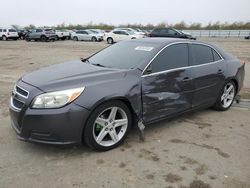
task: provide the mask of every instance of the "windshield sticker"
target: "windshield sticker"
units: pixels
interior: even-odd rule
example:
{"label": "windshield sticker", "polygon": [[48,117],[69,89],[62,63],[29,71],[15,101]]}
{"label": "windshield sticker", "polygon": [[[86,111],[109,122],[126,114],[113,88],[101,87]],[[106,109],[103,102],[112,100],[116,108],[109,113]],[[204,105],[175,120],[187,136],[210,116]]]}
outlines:
{"label": "windshield sticker", "polygon": [[135,50],[146,51],[148,52],[153,50],[155,48],[153,47],[143,46],[139,46],[135,48]]}

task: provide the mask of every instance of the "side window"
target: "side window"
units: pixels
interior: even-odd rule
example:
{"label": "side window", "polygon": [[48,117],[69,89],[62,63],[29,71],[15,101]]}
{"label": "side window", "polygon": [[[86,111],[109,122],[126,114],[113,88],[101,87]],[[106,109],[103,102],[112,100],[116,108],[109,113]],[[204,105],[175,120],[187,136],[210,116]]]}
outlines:
{"label": "side window", "polygon": [[179,34],[175,31],[171,29],[168,29],[168,34],[172,35],[176,35]]}
{"label": "side window", "polygon": [[0,29],[0,32],[2,32],[2,29]]}
{"label": "side window", "polygon": [[194,61],[190,64],[193,65],[199,65],[212,62],[214,61],[212,50],[210,47],[204,45],[198,44],[194,44],[190,45],[192,46],[192,51],[194,59]]}
{"label": "side window", "polygon": [[37,29],[36,32],[42,32],[42,29]]}
{"label": "side window", "polygon": [[5,29],[3,29],[3,32],[7,32],[7,30]]}
{"label": "side window", "polygon": [[152,73],[168,70],[177,68],[186,67],[188,66],[188,48],[187,44],[174,44],[164,49],[153,61],[150,67],[152,69]]}
{"label": "side window", "polygon": [[161,29],[160,32],[162,34],[167,34],[168,33],[168,29],[164,28],[165,29]]}
{"label": "side window", "polygon": [[123,35],[128,35],[127,32],[123,31],[120,31],[120,34]]}
{"label": "side window", "polygon": [[85,31],[82,31],[82,34],[89,34]]}
{"label": "side window", "polygon": [[115,31],[112,33],[116,34],[120,34],[120,31]]}
{"label": "side window", "polygon": [[78,34],[80,34],[80,31],[76,31],[75,33]]}
{"label": "side window", "polygon": [[218,61],[222,59],[221,58],[216,51],[212,49],[213,57],[214,57],[214,61]]}

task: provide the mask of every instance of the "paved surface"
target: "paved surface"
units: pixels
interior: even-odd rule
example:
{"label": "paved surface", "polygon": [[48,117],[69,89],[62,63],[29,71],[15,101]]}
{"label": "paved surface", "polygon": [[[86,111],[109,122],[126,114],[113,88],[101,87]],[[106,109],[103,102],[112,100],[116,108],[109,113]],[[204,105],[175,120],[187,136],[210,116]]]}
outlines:
{"label": "paved surface", "polygon": [[[206,188],[212,187],[221,188],[250,188],[250,111],[248,103],[236,106],[225,112],[219,112],[208,109],[151,125],[146,130],[146,142],[140,142],[136,131],[132,130],[124,145],[111,151],[99,153],[88,149],[84,146],[80,147],[59,147],[27,143],[18,141],[14,132],[11,128],[7,109],[9,96],[15,82],[21,75],[44,66],[85,57],[107,46],[105,43],[62,41],[51,43],[46,43],[18,41],[0,41],[0,133],[0,188],[18,187],[22,188],[37,187],[125,187],[175,187]],[[208,39],[213,43],[223,47],[239,57],[250,62],[250,45],[249,41],[234,39]],[[246,66],[246,78],[242,96],[246,99],[250,99],[250,69],[249,62]]]}

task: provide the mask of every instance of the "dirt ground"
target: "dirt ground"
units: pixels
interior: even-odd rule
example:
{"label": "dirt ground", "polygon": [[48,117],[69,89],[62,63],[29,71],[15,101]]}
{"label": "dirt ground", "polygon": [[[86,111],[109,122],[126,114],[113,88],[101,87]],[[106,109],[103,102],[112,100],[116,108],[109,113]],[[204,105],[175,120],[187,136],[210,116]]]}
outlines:
{"label": "dirt ground", "polygon": [[[26,73],[41,67],[85,57],[107,46],[104,42],[99,43],[64,41],[46,43],[18,41],[0,41],[0,165],[0,188],[54,187],[58,188],[81,187],[117,187],[126,188],[131,187],[142,188],[151,187],[160,188],[164,187],[191,188],[250,188],[250,105],[246,102],[244,107],[236,105],[226,112],[219,112],[208,109],[151,125],[145,129],[146,141],[140,142],[136,131],[132,130],[124,145],[111,151],[99,153],[82,146],[60,147],[27,143],[17,140],[15,134],[10,125],[8,113],[8,103],[11,91],[16,80]],[[221,47],[242,59],[250,62],[250,41],[241,39],[203,39]],[[241,93],[243,99],[250,99],[250,63],[246,63],[246,74],[244,88]]]}

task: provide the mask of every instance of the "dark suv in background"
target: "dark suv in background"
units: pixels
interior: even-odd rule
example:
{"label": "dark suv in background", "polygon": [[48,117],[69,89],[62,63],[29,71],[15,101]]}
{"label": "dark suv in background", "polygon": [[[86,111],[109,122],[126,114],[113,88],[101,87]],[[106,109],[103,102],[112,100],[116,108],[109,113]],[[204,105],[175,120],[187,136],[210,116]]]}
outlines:
{"label": "dark suv in background", "polygon": [[48,41],[50,40],[55,41],[57,37],[57,36],[54,30],[52,29],[34,29],[26,35],[25,40],[28,41],[34,40],[36,41],[40,40],[41,41]]}
{"label": "dark suv in background", "polygon": [[171,28],[157,28],[155,29],[147,35],[150,37],[166,37],[179,38],[183,38],[196,40],[197,39],[190,34],[186,33],[185,33],[181,31]]}

